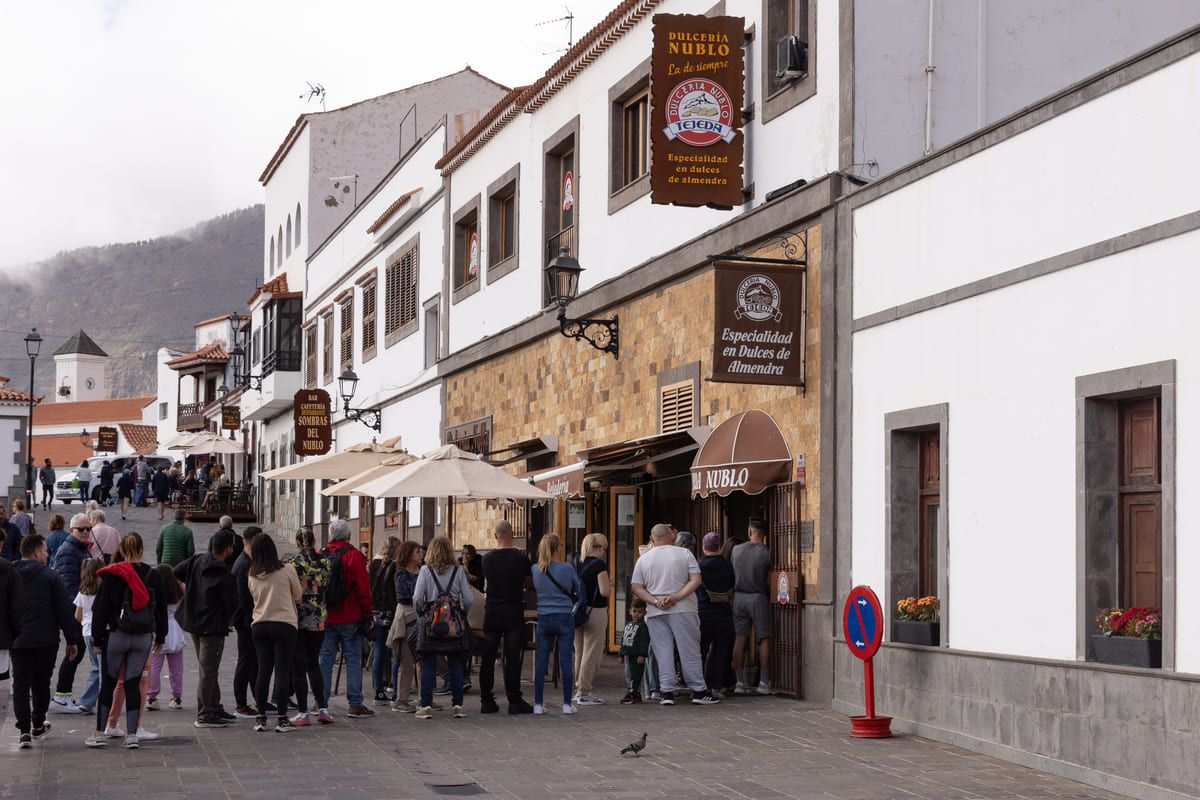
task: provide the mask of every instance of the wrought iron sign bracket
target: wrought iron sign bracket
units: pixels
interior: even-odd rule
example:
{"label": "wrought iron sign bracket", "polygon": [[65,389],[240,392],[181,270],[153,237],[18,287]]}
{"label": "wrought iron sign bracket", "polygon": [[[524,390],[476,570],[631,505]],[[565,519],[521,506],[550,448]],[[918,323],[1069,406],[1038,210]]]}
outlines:
{"label": "wrought iron sign bracket", "polygon": [[806,272],[807,265],[807,231],[789,233],[780,237],[778,246],[783,252],[786,258],[773,258],[750,256],[744,256],[736,253],[724,254],[711,254],[707,257],[713,261],[723,261],[739,263],[757,263],[799,267]]}
{"label": "wrought iron sign bracket", "polygon": [[614,358],[619,358],[619,351],[618,314],[609,319],[571,319],[565,316],[565,308],[560,308],[558,316],[561,334],[568,338],[586,341],[596,349],[605,352],[613,353]]}
{"label": "wrought iron sign bracket", "polygon": [[381,409],[352,409],[347,402],[344,408],[343,412],[346,419],[350,421],[358,421],[381,434]]}

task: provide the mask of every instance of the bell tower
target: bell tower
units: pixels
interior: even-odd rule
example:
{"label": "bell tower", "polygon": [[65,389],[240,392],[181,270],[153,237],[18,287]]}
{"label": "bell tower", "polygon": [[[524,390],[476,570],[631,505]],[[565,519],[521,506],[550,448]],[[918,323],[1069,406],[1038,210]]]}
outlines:
{"label": "bell tower", "polygon": [[55,387],[55,402],[98,400],[104,399],[106,391],[105,376],[105,366],[109,356],[81,329],[54,352],[56,372]]}

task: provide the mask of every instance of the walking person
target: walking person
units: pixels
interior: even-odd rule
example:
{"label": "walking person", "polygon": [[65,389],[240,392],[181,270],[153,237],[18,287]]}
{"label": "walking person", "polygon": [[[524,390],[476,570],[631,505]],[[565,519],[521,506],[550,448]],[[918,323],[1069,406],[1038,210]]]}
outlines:
{"label": "walking person", "polygon": [[183,509],[176,509],[173,514],[174,520],[161,527],[156,543],[156,559],[159,564],[164,563],[174,566],[195,554],[194,534],[184,523],[187,512]]}
{"label": "walking person", "polygon": [[575,629],[574,654],[574,672],[577,684],[577,692],[574,701],[576,705],[600,705],[605,702],[593,693],[593,683],[603,655],[608,629],[608,601],[612,586],[607,560],[608,541],[605,535],[593,532],[584,538],[580,551],[582,558],[578,568],[583,594],[591,610],[585,623]]}
{"label": "walking person", "polygon": [[101,579],[97,571],[104,565],[103,560],[90,558],[84,561],[80,574],[79,588],[74,597],[75,618],[81,625],[84,648],[89,657],[90,667],[84,690],[78,702],[78,708],[83,713],[93,713],[99,697],[101,672],[100,655],[93,650],[94,642],[92,634],[92,612],[95,595],[99,589]]}
{"label": "walking person", "polygon": [[54,496],[54,486],[56,478],[51,459],[46,458],[43,466],[39,468],[38,475],[42,490],[42,499],[41,504],[44,510],[49,508]]}
{"label": "walking person", "polygon": [[164,586],[165,595],[161,600],[167,607],[167,632],[161,652],[153,654],[150,666],[150,682],[145,707],[148,711],[159,710],[158,696],[161,690],[161,680],[163,665],[167,665],[169,672],[171,699],[169,707],[174,710],[182,709],[183,671],[183,650],[186,642],[182,629],[174,616],[183,597],[183,587],[175,576],[172,566],[168,564],[158,564],[155,568]]}
{"label": "walking person", "polygon": [[[466,571],[456,564],[452,547],[446,536],[437,536],[430,542],[424,565],[420,568],[413,594],[413,607],[418,610],[419,620],[417,624],[422,627],[421,650],[420,706],[415,715],[419,719],[432,719],[432,699],[439,655],[445,656],[448,669],[454,718],[466,717],[463,702],[464,661],[468,657],[471,637],[466,617],[474,601]],[[457,603],[462,615],[459,621],[462,627],[461,635],[442,638],[436,636],[437,631],[431,629],[431,616],[435,610],[435,604],[445,593]]]}
{"label": "walking person", "polygon": [[254,608],[254,600],[249,590],[248,577],[252,559],[251,552],[252,543],[262,529],[251,525],[246,529],[243,539],[243,548],[235,560],[230,571],[234,580],[237,602],[232,619],[232,625],[236,635],[236,661],[233,676],[233,691],[235,702],[235,715],[244,718],[253,718],[275,709],[251,707],[248,701],[248,692],[255,686],[258,669],[257,649],[252,636],[252,620]]}
{"label": "walking person", "polygon": [[329,563],[316,552],[314,537],[310,529],[301,529],[294,538],[298,551],[289,561],[295,570],[301,585],[302,596],[298,605],[297,638],[292,667],[292,685],[300,711],[291,721],[295,726],[307,726],[311,724],[307,692],[310,688],[318,710],[318,722],[329,725],[335,721],[329,712],[327,688],[321,674],[319,659],[324,639],[327,613],[325,593],[329,578]]}
{"label": "walking person", "polygon": [[121,541],[119,552],[122,560],[100,569],[101,583],[93,604],[93,648],[101,653],[101,689],[97,708],[95,732],[84,742],[90,747],[104,747],[107,742],[105,727],[114,699],[114,691],[118,676],[124,679],[127,735],[122,745],[129,750],[139,747],[139,719],[142,709],[141,679],[151,654],[161,651],[167,631],[166,607],[161,600],[165,595],[165,588],[155,570],[142,562],[143,544],[139,533],[128,533]]}
{"label": "walking person", "polygon": [[110,462],[106,460],[102,462],[99,474],[99,487],[100,491],[98,499],[99,503],[103,506],[111,505],[112,501],[111,493],[114,485],[114,476],[113,469]]}
{"label": "walking person", "polygon": [[80,463],[76,470],[76,480],[78,484],[78,497],[81,503],[86,507],[87,503],[92,499],[90,493],[90,486],[93,476],[86,459]]}
{"label": "walking person", "polygon": [[140,507],[147,505],[147,500],[151,475],[151,469],[144,456],[140,454],[134,466],[134,476],[136,487],[134,498],[134,505]]}
{"label": "walking person", "polygon": [[733,620],[735,636],[733,655],[737,683],[734,694],[744,695],[753,693],[746,683],[744,656],[753,629],[758,645],[759,683],[753,692],[762,695],[772,694],[769,669],[771,618],[768,594],[768,571],[770,567],[770,552],[765,543],[768,528],[765,520],[751,516],[748,527],[749,541],[738,545],[732,549],[731,559],[736,578],[733,602]]}
{"label": "walking person", "polygon": [[7,510],[0,501],[0,531],[3,535],[0,539],[0,558],[14,563],[21,559],[20,543],[23,537],[22,532],[11,522],[7,518]]}
{"label": "walking person", "polygon": [[392,710],[407,713],[415,712],[418,707],[409,701],[415,677],[415,662],[408,638],[417,622],[418,617],[413,604],[413,595],[418,575],[425,556],[425,549],[416,541],[406,541],[397,550],[395,558],[396,567],[393,578],[393,587],[396,600],[392,626],[389,632],[389,644],[393,651],[393,665],[392,678],[395,689]]}
{"label": "walking person", "polygon": [[107,524],[105,512],[97,507],[89,512],[88,517],[92,525],[92,556],[101,557],[107,563],[111,563],[114,558],[121,540],[121,536],[117,529]]}
{"label": "walking person", "polygon": [[735,576],[733,566],[721,556],[721,543],[720,534],[714,531],[706,534],[702,540],[703,556],[698,560],[701,576],[701,586],[696,590],[700,627],[700,648],[706,684],[710,687],[724,687],[725,672],[730,656],[733,639],[733,625],[732,600],[734,592]]}
{"label": "walking person", "polygon": [[274,676],[277,721],[274,730],[282,733],[296,730],[287,715],[288,701],[292,688],[291,669],[297,637],[297,613],[303,594],[297,571],[280,561],[274,540],[269,535],[255,535],[251,541],[251,563],[248,574],[249,591],[253,599],[252,634],[257,654],[258,668],[255,685],[255,701],[258,712],[254,727],[255,731],[265,731],[267,726],[266,712],[271,681]]}
{"label": "walking person", "polygon": [[721,702],[708,688],[704,678],[699,645],[700,631],[695,592],[701,583],[700,568],[692,552],[673,545],[677,532],[671,525],[659,523],[651,529],[651,547],[636,563],[631,578],[632,593],[647,603],[647,623],[658,668],[661,696],[660,705],[675,705],[675,654],[678,649],[683,678],[692,692],[692,704],[711,705]]}
{"label": "walking person", "polygon": [[64,515],[56,513],[52,515],[49,525],[50,531],[47,536],[46,540],[49,557],[48,565],[53,569],[56,554],[58,550],[70,535],[66,529],[66,520]]}
{"label": "walking person", "polygon": [[[93,527],[89,518],[83,514],[75,514],[71,520],[70,534],[58,548],[53,569],[61,579],[67,598],[74,598],[79,590],[83,565],[88,559],[89,548],[93,547],[92,541]],[[73,686],[77,669],[85,654],[80,647],[73,655],[68,651],[60,665],[55,692],[50,704],[51,711],[58,713],[76,714],[82,712],[80,707],[73,697]],[[104,563],[101,559],[100,566]]]}
{"label": "walking person", "polygon": [[483,625],[484,637],[479,672],[481,713],[495,713],[500,710],[494,696],[495,662],[498,654],[503,652],[503,676],[509,714],[530,714],[534,708],[523,698],[520,684],[524,651],[525,606],[524,593],[531,584],[531,564],[527,555],[514,547],[513,529],[507,520],[499,520],[494,527],[495,547],[481,559],[482,572],[487,589]]}
{"label": "walking person", "polygon": [[57,658],[60,630],[66,638],[68,659],[73,659],[83,643],[81,629],[75,618],[69,597],[58,574],[47,567],[48,553],[42,535],[34,533],[23,538],[21,544],[22,560],[13,565],[22,580],[23,603],[19,631],[13,640],[10,652],[12,683],[11,703],[19,733],[19,747],[26,750],[32,746],[32,739],[41,737],[51,729],[45,717],[50,705],[50,684]]}
{"label": "walking person", "polygon": [[323,556],[331,561],[331,576],[337,572],[332,559],[339,559],[343,583],[344,596],[339,603],[328,597],[326,628],[320,656],[321,672],[325,687],[332,687],[332,672],[333,664],[340,648],[343,656],[346,678],[346,696],[349,707],[348,716],[352,718],[374,717],[374,711],[364,705],[362,690],[362,662],[363,636],[370,626],[373,617],[365,556],[349,543],[350,527],[347,521],[339,519],[331,522],[329,528],[330,544]]}
{"label": "walking person", "polygon": [[374,645],[372,655],[372,672],[376,705],[386,705],[395,698],[389,698],[387,690],[392,673],[391,662],[391,653],[388,642],[396,607],[394,578],[396,569],[395,557],[401,543],[398,537],[388,536],[376,557],[371,560],[368,571],[373,613]]}
{"label": "walking person", "polygon": [[125,520],[129,505],[133,494],[135,490],[135,482],[130,469],[124,469],[116,484],[118,496],[121,507],[121,519]]}
{"label": "walking person", "polygon": [[164,512],[174,485],[165,465],[160,467],[151,477],[151,489],[156,503],[160,521],[164,519]]}
{"label": "walking person", "polygon": [[176,576],[184,585],[184,598],[176,616],[183,630],[191,634],[199,665],[197,692],[197,717],[194,723],[196,728],[224,727],[235,718],[222,707],[218,672],[226,638],[236,602],[236,596],[233,579],[224,562],[234,550],[233,533],[219,530],[210,538],[208,553],[199,553],[177,565],[174,570]]}
{"label": "walking person", "polygon": [[561,541],[556,533],[547,533],[542,537],[538,550],[538,563],[532,567],[532,581],[538,600],[536,656],[534,678],[535,698],[533,714],[547,714],[544,699],[544,687],[546,670],[549,663],[551,649],[556,645],[564,699],[562,709],[564,714],[577,714],[577,707],[572,703],[574,682],[573,666],[574,628],[573,606],[582,589],[578,573],[566,562],[556,560],[560,553]]}

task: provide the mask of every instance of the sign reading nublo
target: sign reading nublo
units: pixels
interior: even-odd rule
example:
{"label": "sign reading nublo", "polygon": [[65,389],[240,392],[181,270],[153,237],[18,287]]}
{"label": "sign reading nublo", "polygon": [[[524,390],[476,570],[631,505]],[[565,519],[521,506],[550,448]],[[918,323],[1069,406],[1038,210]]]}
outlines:
{"label": "sign reading nublo", "polygon": [[296,453],[301,456],[326,454],[330,449],[332,444],[331,415],[331,401],[328,393],[320,389],[305,389],[297,392],[294,396],[294,448]]}
{"label": "sign reading nublo", "polygon": [[651,186],[653,203],[728,209],[744,203],[742,166],[743,154],[742,114],[744,73],[744,19],[740,17],[660,14],[653,16],[653,46],[651,64]]}

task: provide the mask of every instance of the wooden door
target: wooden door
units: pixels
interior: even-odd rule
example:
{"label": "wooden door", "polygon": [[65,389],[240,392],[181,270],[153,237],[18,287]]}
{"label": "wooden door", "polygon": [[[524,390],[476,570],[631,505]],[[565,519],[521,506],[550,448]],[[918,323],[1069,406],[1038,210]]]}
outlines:
{"label": "wooden door", "polygon": [[937,429],[921,433],[919,448],[920,485],[919,490],[918,591],[920,597],[936,596],[938,592],[938,518],[940,507],[940,433]]}
{"label": "wooden door", "polygon": [[1120,602],[1123,607],[1162,607],[1161,579],[1162,567],[1161,544],[1162,519],[1161,502],[1161,463],[1160,398],[1152,397],[1122,402],[1119,407],[1120,431],[1120,468],[1118,492],[1120,497],[1119,536],[1120,547],[1119,576],[1121,592]]}
{"label": "wooden door", "polygon": [[615,652],[619,647],[619,630],[623,630],[628,602],[632,599],[631,588],[631,577],[643,540],[642,505],[640,491],[634,486],[609,489],[609,525],[608,529],[610,566],[613,571],[613,590],[610,594],[608,605],[609,621],[608,646],[609,652]]}

